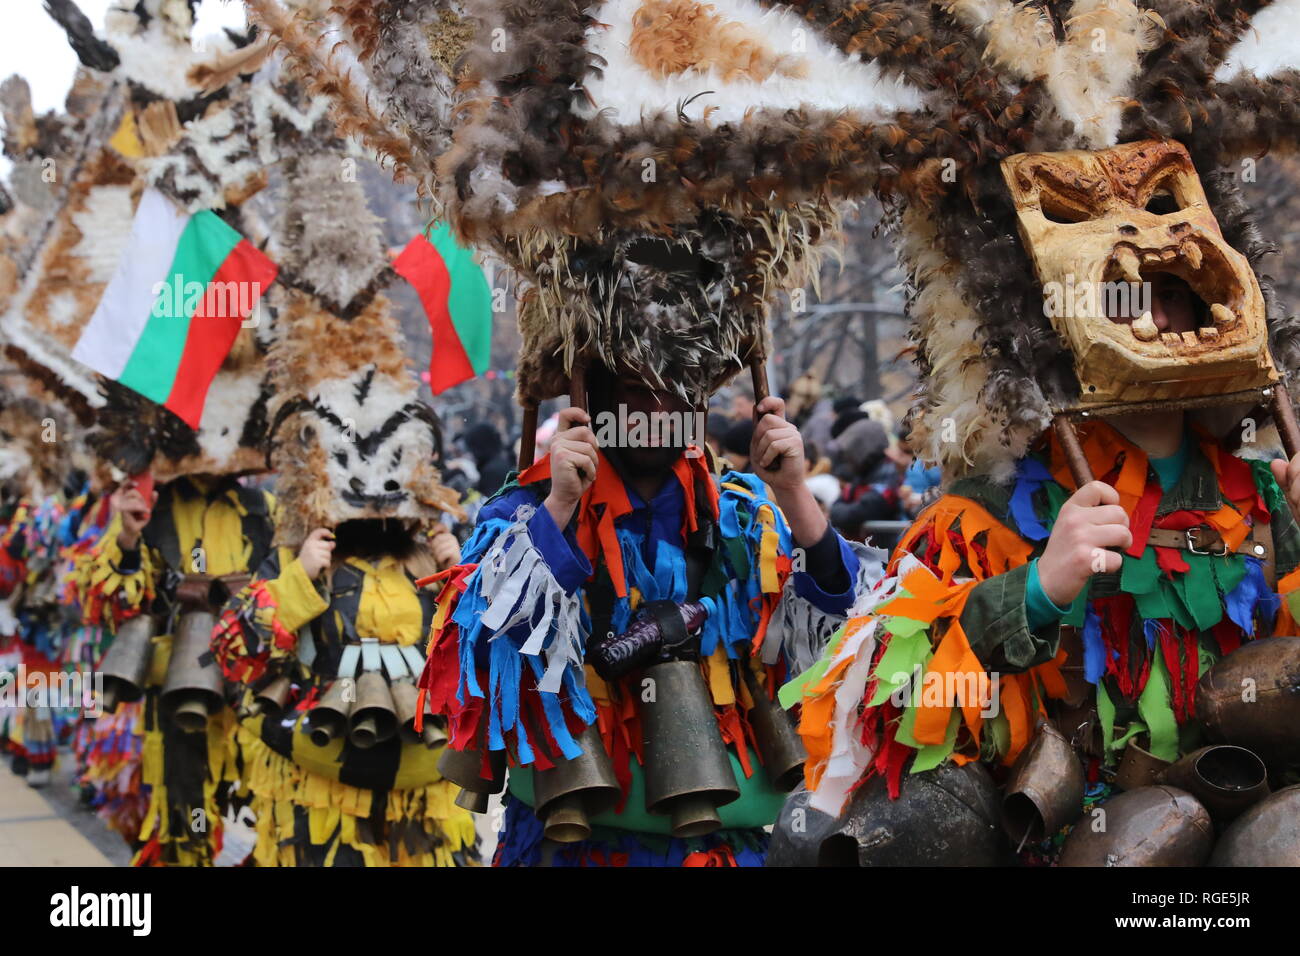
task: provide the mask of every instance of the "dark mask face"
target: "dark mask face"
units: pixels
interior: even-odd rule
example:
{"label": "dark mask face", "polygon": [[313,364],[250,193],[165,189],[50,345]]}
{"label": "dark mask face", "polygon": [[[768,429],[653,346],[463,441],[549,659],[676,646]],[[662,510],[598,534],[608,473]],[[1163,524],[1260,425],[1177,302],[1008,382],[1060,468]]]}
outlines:
{"label": "dark mask face", "polygon": [[668,470],[690,445],[701,443],[703,422],[694,405],[673,391],[652,388],[631,374],[612,376],[599,371],[592,384],[591,397],[592,427],[604,452],[627,473],[656,473]]}

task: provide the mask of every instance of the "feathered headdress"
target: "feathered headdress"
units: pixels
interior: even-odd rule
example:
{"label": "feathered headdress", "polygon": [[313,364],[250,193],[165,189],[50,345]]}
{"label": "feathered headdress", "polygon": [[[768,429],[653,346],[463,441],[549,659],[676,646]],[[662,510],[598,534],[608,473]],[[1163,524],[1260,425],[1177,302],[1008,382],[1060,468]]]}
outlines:
{"label": "feathered headdress", "polygon": [[[1055,413],[1087,404],[1086,369],[1069,350],[1081,337],[1044,313],[1044,278],[1036,273],[1003,161],[1021,154],[1097,151],[1146,141],[1177,145],[1200,178],[1201,194],[1176,197],[1213,217],[1225,246],[1256,270],[1268,248],[1252,222],[1232,162],[1300,138],[1299,0],[1235,3],[1212,0],[885,0],[869,3],[815,0],[795,4],[680,0],[466,0],[462,8],[443,2],[336,2],[333,8],[358,71],[341,52],[332,62],[305,26],[289,19],[275,0],[249,0],[250,9],[323,77],[348,128],[391,156],[441,202],[463,237],[491,245],[533,285],[521,306],[527,342],[519,386],[527,398],[554,392],[578,354],[661,355],[690,369],[691,348],[658,348],[701,318],[715,323],[724,364],[758,338],[756,315],[780,282],[798,278],[803,252],[833,227],[837,202],[876,193],[886,200],[907,275],[922,382],[912,426],[914,448],[955,477],[970,470],[998,473],[1023,453]],[[1089,201],[1114,213],[1120,200],[1151,216],[1184,214],[1147,209],[1160,177],[1122,182],[1134,169],[1112,163],[1110,184],[1057,188],[1058,214],[1081,214]],[[664,307],[635,280],[645,264],[627,252],[648,237],[684,247],[668,299],[684,306]],[[1256,277],[1273,363],[1284,377],[1300,363],[1295,330],[1262,276]],[[1219,349],[1208,335],[1124,347],[1153,365]],[[446,23],[473,23],[473,38],[450,71],[432,55]],[[1178,269],[1194,271],[1196,251],[1221,274],[1229,253],[1171,242]],[[457,81],[449,109],[435,98],[446,82],[414,90],[398,81],[404,68]],[[729,237],[713,255],[707,238],[718,228]],[[1116,243],[1109,254],[1124,277],[1129,271]],[[1028,182],[1021,191],[1041,198],[1042,183]],[[450,115],[451,144],[439,133]]]}
{"label": "feathered headdress", "polygon": [[350,161],[340,144],[291,160],[286,169],[286,197],[275,233],[277,258],[282,262],[285,288],[278,294],[279,312],[269,358],[270,465],[279,474],[276,489],[282,512],[277,528],[278,542],[297,547],[316,526],[334,527],[350,519],[395,518],[426,524],[444,511],[458,513],[456,493],[441,485],[435,458],[441,454],[441,430],[433,411],[418,398],[419,385],[406,357],[403,336],[383,291],[394,279],[377,220],[367,206],[363,187],[345,172]]}
{"label": "feathered headdress", "polygon": [[[46,7],[65,30],[83,65],[64,116],[33,118],[25,84],[12,78],[0,92],[7,122],[6,150],[25,175],[25,205],[5,218],[37,219],[32,238],[9,254],[12,291],[4,304],[4,270],[0,268],[0,330],[7,352],[29,372],[42,378],[95,426],[93,441],[100,453],[130,474],[152,465],[160,481],[183,474],[234,474],[264,469],[267,391],[263,380],[269,322],[243,329],[209,389],[198,430],[130,389],[100,378],[71,355],[127,248],[137,205],[146,187],[156,189],[188,213],[212,209],[257,244],[265,244],[267,228],[255,197],[268,183],[268,169],[299,148],[311,149],[334,134],[323,104],[304,104],[295,86],[264,67],[272,48],[254,36],[231,36],[200,49],[192,45],[193,5],[173,0],[145,0],[129,9],[111,9],[101,37],[71,0],[57,0]],[[48,166],[58,171],[47,184],[32,176]]]}

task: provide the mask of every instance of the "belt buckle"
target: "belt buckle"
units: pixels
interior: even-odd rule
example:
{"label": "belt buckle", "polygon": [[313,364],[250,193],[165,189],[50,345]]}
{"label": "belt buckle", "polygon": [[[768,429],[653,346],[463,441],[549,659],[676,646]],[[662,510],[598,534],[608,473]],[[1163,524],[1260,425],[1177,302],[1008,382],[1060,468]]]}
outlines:
{"label": "belt buckle", "polygon": [[1221,537],[1218,537],[1217,546],[1206,549],[1199,548],[1197,544],[1196,533],[1205,530],[1214,530],[1201,526],[1185,529],[1186,542],[1188,551],[1194,554],[1214,556],[1225,556],[1228,552],[1227,546]]}

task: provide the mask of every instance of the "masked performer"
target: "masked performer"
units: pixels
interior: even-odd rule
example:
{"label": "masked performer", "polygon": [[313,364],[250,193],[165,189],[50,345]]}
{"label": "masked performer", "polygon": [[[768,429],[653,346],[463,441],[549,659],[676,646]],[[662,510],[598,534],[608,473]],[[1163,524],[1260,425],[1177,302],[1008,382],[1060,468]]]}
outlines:
{"label": "masked performer", "polygon": [[432,411],[417,399],[419,384],[407,365],[402,336],[382,289],[394,280],[382,236],[360,184],[338,175],[346,155],[338,144],[290,163],[280,235],[286,237],[281,259],[287,285],[271,353],[271,464],[281,476],[276,489],[284,512],[275,549],[247,587],[228,604],[212,644],[227,679],[256,714],[241,721],[238,742],[256,825],[255,863],[266,866],[467,865],[478,861],[473,817],[454,803],[458,790],[436,770],[445,733],[415,734],[412,724],[434,596],[413,583],[459,561],[457,541],[439,517],[457,511],[455,494],[440,484],[441,433]]}
{"label": "masked performer", "polygon": [[[1257,269],[1267,251],[1227,162],[1276,142],[1294,145],[1297,128],[1274,105],[1300,91],[1300,58],[1263,38],[1295,27],[1300,3],[1248,4],[1254,14],[1212,3],[1131,5],[1076,3],[992,9],[961,3],[942,4],[969,33],[954,49],[1020,80],[1015,123],[972,168],[965,190],[924,203],[913,195],[895,218],[924,374],[910,439],[923,457],[943,464],[947,490],[903,536],[867,613],[848,622],[820,663],[782,693],[801,705],[808,791],[793,795],[778,825],[771,863],[991,863],[1027,846],[1026,860],[1080,865],[1298,862],[1295,840],[1265,841],[1260,834],[1298,809],[1295,789],[1264,797],[1300,770],[1294,668],[1300,649],[1292,605],[1300,559],[1298,463],[1266,460],[1279,443],[1257,431],[1272,412],[1289,455],[1296,454],[1294,420],[1283,384],[1297,367],[1296,326]],[[1242,677],[1260,682],[1259,706],[1242,705]],[[917,42],[929,42],[954,25],[937,18]],[[1095,29],[1110,37],[1103,53],[1086,42]],[[1083,810],[1105,801],[1105,827]],[[1111,98],[1082,108],[1103,87]]]}

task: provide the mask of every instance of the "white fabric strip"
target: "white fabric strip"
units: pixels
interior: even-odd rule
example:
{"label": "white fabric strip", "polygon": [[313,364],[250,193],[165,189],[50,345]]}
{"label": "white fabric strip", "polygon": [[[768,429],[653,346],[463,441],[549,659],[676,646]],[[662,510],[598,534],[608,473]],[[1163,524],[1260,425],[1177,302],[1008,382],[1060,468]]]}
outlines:
{"label": "white fabric strip", "polygon": [[480,593],[488,605],[481,619],[484,626],[492,632],[490,640],[495,640],[521,624],[528,624],[529,632],[520,648],[521,653],[533,657],[545,654],[546,667],[538,689],[556,694],[560,689],[567,666],[581,667],[587,635],[581,625],[581,606],[577,595],[568,595],[551,572],[528,533],[527,524],[533,513],[532,507],[521,506],[516,513],[514,523],[498,537],[480,563]]}

